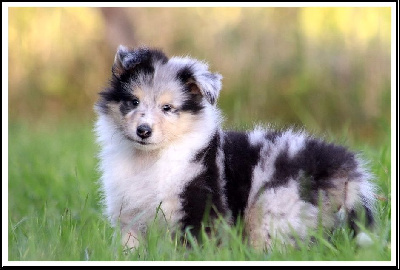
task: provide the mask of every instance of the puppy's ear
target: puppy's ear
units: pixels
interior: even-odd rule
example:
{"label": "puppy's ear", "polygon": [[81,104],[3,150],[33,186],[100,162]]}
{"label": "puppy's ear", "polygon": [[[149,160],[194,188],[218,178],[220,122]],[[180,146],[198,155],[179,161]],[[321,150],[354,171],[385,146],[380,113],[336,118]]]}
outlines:
{"label": "puppy's ear", "polygon": [[112,73],[118,78],[120,78],[123,73],[132,69],[137,65],[142,62],[147,61],[150,57],[150,53],[149,49],[145,48],[140,48],[136,50],[131,50],[127,47],[122,45],[120,45],[117,50],[114,60],[114,63],[112,67]]}
{"label": "puppy's ear", "polygon": [[222,76],[221,75],[217,73],[216,73],[207,72],[195,75],[196,84],[202,94],[210,104],[214,105],[217,101],[222,84],[221,83]]}
{"label": "puppy's ear", "polygon": [[193,94],[198,94],[203,96],[210,104],[214,105],[216,102],[220,92],[222,84],[221,83],[222,76],[217,73],[213,73],[208,70],[208,66],[206,63],[191,59],[191,63],[181,70],[179,74],[180,79],[188,86],[189,91]]}

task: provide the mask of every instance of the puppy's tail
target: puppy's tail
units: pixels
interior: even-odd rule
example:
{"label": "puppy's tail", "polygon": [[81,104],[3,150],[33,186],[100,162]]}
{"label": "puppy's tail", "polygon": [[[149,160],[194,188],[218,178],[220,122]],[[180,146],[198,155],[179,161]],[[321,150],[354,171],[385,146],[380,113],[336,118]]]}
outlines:
{"label": "puppy's tail", "polygon": [[322,212],[332,212],[337,214],[337,221],[347,222],[350,227],[356,234],[360,233],[364,229],[372,230],[375,226],[376,208],[376,187],[373,182],[374,177],[369,171],[366,163],[362,157],[350,151],[345,147],[338,145],[311,138],[306,141],[305,146],[294,161],[304,173],[301,183],[302,189],[309,190],[310,196],[307,196],[314,205],[318,205],[319,197],[322,194],[323,206]]}
{"label": "puppy's tail", "polygon": [[339,210],[338,215],[341,221],[345,220],[351,229],[355,232],[358,245],[366,245],[372,242],[371,238],[364,232],[361,230],[364,229],[373,230],[376,225],[376,186],[372,183],[373,178],[372,174],[365,169],[366,166],[363,163],[363,159],[359,157],[353,157],[357,165],[346,176],[343,185],[343,201]]}

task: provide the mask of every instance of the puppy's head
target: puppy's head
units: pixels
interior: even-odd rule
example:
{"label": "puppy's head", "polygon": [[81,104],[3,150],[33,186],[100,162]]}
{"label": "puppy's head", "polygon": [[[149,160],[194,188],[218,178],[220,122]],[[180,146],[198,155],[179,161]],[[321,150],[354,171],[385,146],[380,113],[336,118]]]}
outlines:
{"label": "puppy's head", "polygon": [[221,86],[221,75],[209,72],[207,64],[191,58],[174,57],[169,59],[162,51],[156,49],[142,48],[131,50],[124,46],[119,46],[114,61],[110,86],[100,93],[100,98],[95,107],[97,113],[110,118],[117,129],[139,149],[146,150],[158,149],[187,134],[198,127],[199,122],[204,121],[208,110],[212,110],[217,100]]}

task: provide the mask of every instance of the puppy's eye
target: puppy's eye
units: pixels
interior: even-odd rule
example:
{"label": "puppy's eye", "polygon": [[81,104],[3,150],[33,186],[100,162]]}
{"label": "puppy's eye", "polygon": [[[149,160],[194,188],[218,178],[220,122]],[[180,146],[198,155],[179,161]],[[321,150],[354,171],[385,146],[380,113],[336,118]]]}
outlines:
{"label": "puppy's eye", "polygon": [[137,107],[139,104],[140,103],[138,99],[133,99],[131,102],[131,104],[133,107]]}
{"label": "puppy's eye", "polygon": [[166,104],[162,106],[163,113],[164,112],[168,112],[172,110],[172,106],[170,104]]}

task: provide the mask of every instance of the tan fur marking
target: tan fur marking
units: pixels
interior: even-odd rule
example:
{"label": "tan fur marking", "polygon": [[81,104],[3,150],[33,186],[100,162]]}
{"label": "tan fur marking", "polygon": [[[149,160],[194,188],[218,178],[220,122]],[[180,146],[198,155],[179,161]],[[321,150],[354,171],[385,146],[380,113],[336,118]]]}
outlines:
{"label": "tan fur marking", "polygon": [[176,102],[174,98],[174,96],[171,91],[165,91],[161,93],[157,100],[158,101],[157,103],[161,106],[165,104],[169,104],[174,105]]}
{"label": "tan fur marking", "polygon": [[145,94],[143,90],[144,89],[142,89],[139,87],[133,87],[132,91],[133,95],[134,95],[140,100],[142,100],[144,98]]}

